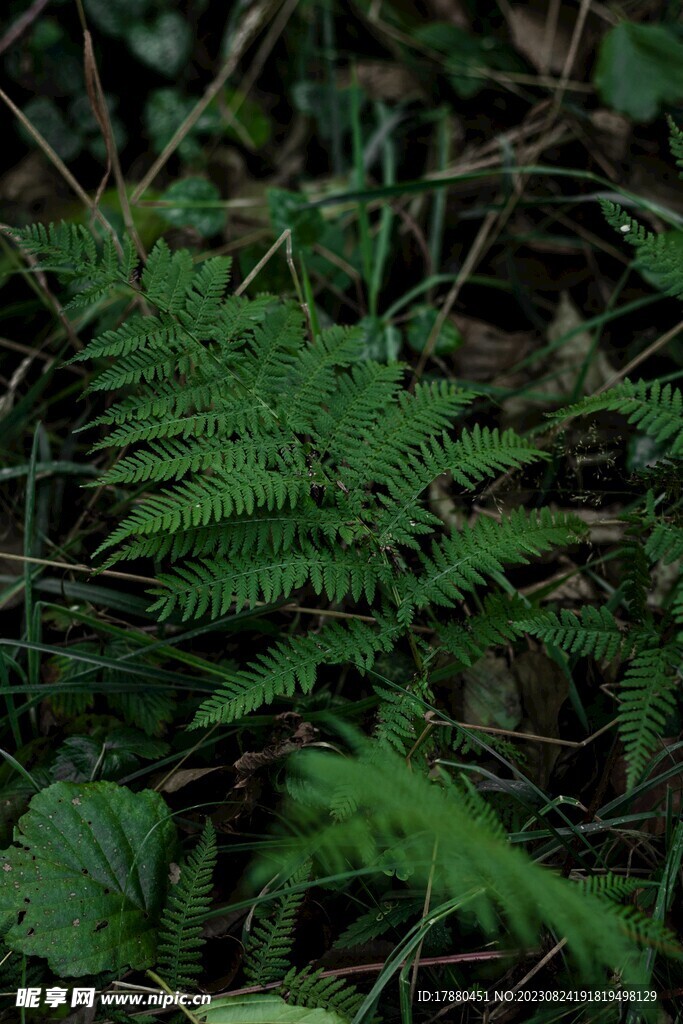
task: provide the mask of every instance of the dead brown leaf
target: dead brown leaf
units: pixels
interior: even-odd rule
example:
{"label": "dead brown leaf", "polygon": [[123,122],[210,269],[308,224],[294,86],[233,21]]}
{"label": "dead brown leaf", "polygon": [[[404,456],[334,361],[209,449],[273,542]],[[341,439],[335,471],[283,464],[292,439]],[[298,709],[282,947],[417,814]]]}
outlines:
{"label": "dead brown leaf", "polygon": [[[537,372],[540,379],[533,381],[533,396],[522,394],[510,397],[503,402],[505,423],[513,423],[531,409],[541,409],[555,400],[555,396],[571,394],[580,375],[584,373],[581,388],[581,394],[592,393],[614,376],[615,370],[601,350],[593,351],[593,337],[590,331],[582,329],[583,319],[568,292],[562,291],[553,318],[548,326],[546,334],[547,342],[551,345],[558,343],[544,363],[544,368]],[[547,393],[548,401],[543,398]]]}
{"label": "dead brown leaf", "polygon": [[419,96],[421,91],[419,82],[406,67],[387,61],[362,61],[356,64],[356,73],[358,82],[372,100],[393,102]]}
{"label": "dead brown leaf", "polygon": [[606,155],[614,161],[621,161],[625,159],[629,152],[632,127],[628,118],[621,114],[607,109],[600,109],[593,112],[590,116],[591,124],[597,133],[600,146]]}
{"label": "dead brown leaf", "polygon": [[214,767],[185,769],[181,769],[175,772],[166,779],[162,784],[160,788],[160,792],[173,793],[183,788],[187,785],[211,773],[221,770],[225,766],[216,766]]}
{"label": "dead brown leaf", "polygon": [[465,6],[460,0],[428,0],[428,6],[436,19],[447,22],[461,28],[468,29],[470,26],[470,19]]}
{"label": "dead brown leaf", "polygon": [[[467,380],[485,382],[504,373],[522,359],[531,349],[531,339],[526,332],[508,333],[487,322],[469,317],[458,315],[454,319],[465,341],[454,355],[458,374]],[[513,386],[510,381],[506,381],[507,386]]]}
{"label": "dead brown leaf", "polygon": [[[283,758],[314,741],[317,735],[317,730],[311,723],[300,720],[291,735],[268,746],[259,751],[247,751],[234,763],[233,767],[237,773],[237,780],[233,789],[241,789],[247,787],[253,775],[261,769]],[[293,719],[298,719],[298,715],[290,715]],[[281,719],[286,716],[277,716]]]}

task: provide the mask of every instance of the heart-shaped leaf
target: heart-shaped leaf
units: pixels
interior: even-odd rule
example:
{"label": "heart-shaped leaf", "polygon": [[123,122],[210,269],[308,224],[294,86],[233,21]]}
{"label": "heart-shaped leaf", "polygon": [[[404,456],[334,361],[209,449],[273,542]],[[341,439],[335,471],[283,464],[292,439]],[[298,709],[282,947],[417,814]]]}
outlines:
{"label": "heart-shaped leaf", "polygon": [[161,198],[166,203],[175,204],[159,208],[159,215],[169,223],[177,227],[193,227],[202,237],[210,237],[220,232],[225,225],[226,217],[225,209],[220,207],[221,197],[217,188],[211,181],[198,177],[189,177],[174,182],[163,194]]}
{"label": "heart-shaped leaf", "polygon": [[13,922],[4,939],[11,950],[47,958],[50,968],[61,977],[115,970],[128,966],[141,970],[154,962],[157,927],[165,897],[168,866],[174,855],[175,830],[163,799],[151,790],[136,793],[110,782],[76,784],[59,782],[36,794],[19,823],[14,846],[0,853],[0,916],[13,915]]}
{"label": "heart-shaped leaf", "polygon": [[131,27],[127,35],[128,44],[132,52],[146,65],[170,78],[175,76],[183,67],[188,59],[192,44],[192,30],[188,22],[177,12],[167,11],[159,16],[154,22],[149,24],[137,23]]}

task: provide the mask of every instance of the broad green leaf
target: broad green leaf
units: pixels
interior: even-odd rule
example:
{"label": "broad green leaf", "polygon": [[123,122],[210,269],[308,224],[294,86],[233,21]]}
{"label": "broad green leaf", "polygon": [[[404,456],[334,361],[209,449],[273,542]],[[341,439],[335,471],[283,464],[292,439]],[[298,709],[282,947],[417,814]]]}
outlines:
{"label": "broad green leaf", "polygon": [[486,34],[470,35],[466,30],[448,23],[433,21],[420,26],[414,33],[416,39],[443,55],[443,63],[452,86],[459,96],[466,98],[476,95],[487,83],[487,68],[511,71],[522,70],[523,66],[517,55],[509,46]]}
{"label": "broad green leaf", "polygon": [[168,745],[160,740],[151,739],[137,729],[118,726],[108,729],[103,725],[91,735],[76,735],[67,737],[57,753],[52,769],[52,777],[59,781],[87,782],[95,779],[116,780],[138,768],[141,760],[153,760],[164,756],[168,750]]}
{"label": "broad green leaf", "polygon": [[154,22],[148,24],[136,22],[127,33],[127,41],[132,52],[144,64],[171,79],[182,70],[188,59],[192,47],[193,33],[190,24],[179,12],[169,10],[159,15]]}
{"label": "broad green leaf", "polygon": [[[75,158],[81,151],[83,142],[82,135],[71,125],[67,121],[61,111],[51,99],[45,96],[39,96],[29,101],[24,107],[23,111],[26,117],[37,131],[41,134],[60,157],[65,161],[69,161]],[[21,125],[20,130],[23,137],[28,141],[32,142],[31,136]]]}
{"label": "broad green leaf", "polygon": [[272,123],[260,105],[250,97],[246,97],[237,89],[225,88],[220,105],[216,99],[210,106],[208,113],[214,113],[220,129],[224,131],[226,137],[242,142],[242,136],[229,119],[223,117],[221,110],[222,106],[228,107],[234,104],[238,107],[235,117],[255,148],[259,149],[269,141],[272,133]]}
{"label": "broad green leaf", "polygon": [[628,115],[637,121],[649,121],[655,118],[663,104],[676,102],[683,99],[683,45],[671,29],[661,25],[644,25],[623,21],[605,35],[602,41],[594,75],[594,82],[603,100],[614,109]]}
{"label": "broad green leaf", "polygon": [[275,234],[279,236],[286,229],[291,229],[293,245],[301,247],[310,247],[320,240],[325,228],[325,224],[320,210],[307,208],[308,201],[305,196],[282,189],[272,188],[267,192],[269,212]]}
{"label": "broad green leaf", "polygon": [[288,1004],[279,996],[270,994],[245,996],[229,997],[214,1000],[208,1009],[203,1009],[198,1013],[206,1024],[344,1024],[344,1020],[338,1014],[322,1009],[313,1009]]}
{"label": "broad green leaf", "polygon": [[357,326],[363,333],[363,358],[383,363],[392,363],[397,361],[401,344],[401,336],[397,328],[378,317],[366,316],[359,321]]}
{"label": "broad green leaf", "polygon": [[221,231],[225,223],[226,214],[224,209],[202,205],[220,203],[220,193],[213,183],[205,179],[197,177],[188,177],[171,185],[161,197],[164,202],[177,202],[177,206],[161,207],[159,212],[163,219],[177,227],[194,227],[203,237],[209,237]]}
{"label": "broad green leaf", "polygon": [[169,862],[173,859],[175,832],[168,809],[160,796],[150,790],[136,793],[110,782],[80,783],[59,782],[36,794],[17,828],[14,845],[0,854],[0,917],[12,914],[14,922],[4,937],[9,948],[28,955],[46,957],[50,967],[59,977],[74,976],[126,968],[143,969],[154,962],[158,921],[164,903]]}
{"label": "broad green leaf", "polygon": [[150,6],[150,0],[135,0],[135,4],[128,0],[85,0],[85,9],[88,17],[99,30],[113,36],[122,36],[145,16]]}
{"label": "broad green leaf", "polygon": [[[143,119],[148,137],[151,141],[154,152],[160,153],[192,110],[195,104],[194,100],[182,94],[178,89],[168,87],[150,92],[146,100],[143,115]],[[183,161],[188,162],[198,158],[201,152],[201,147],[197,137],[202,121],[201,117],[198,123],[187,134],[178,147],[178,153]]]}
{"label": "broad green leaf", "polygon": [[[437,308],[428,304],[424,304],[416,308],[407,329],[407,340],[410,348],[417,352],[423,352],[440,312]],[[433,352],[438,356],[442,356],[450,354],[457,350],[463,343],[462,334],[452,321],[447,319],[441,327]]]}

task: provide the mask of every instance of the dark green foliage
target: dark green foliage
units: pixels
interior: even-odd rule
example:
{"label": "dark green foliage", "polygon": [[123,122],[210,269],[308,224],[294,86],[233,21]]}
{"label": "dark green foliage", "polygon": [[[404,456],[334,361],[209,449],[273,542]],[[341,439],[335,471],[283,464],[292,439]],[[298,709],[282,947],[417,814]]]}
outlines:
{"label": "dark green foliage", "polygon": [[[216,618],[264,603],[276,605],[306,590],[332,603],[360,605],[364,617],[279,639],[249,665],[226,678],[198,711],[195,726],[232,721],[279,697],[310,692],[322,667],[349,664],[365,672],[379,653],[389,654],[408,636],[418,671],[422,660],[410,631],[417,616],[447,617],[437,628],[443,646],[463,665],[473,664],[488,647],[531,634],[573,655],[612,659],[644,654],[642,631],[627,635],[606,609],[587,608],[580,618],[565,610],[534,612],[518,600],[490,592],[476,615],[458,615],[462,603],[499,584],[507,568],[586,537],[587,528],[578,517],[544,508],[483,515],[450,534],[425,500],[430,483],[448,471],[457,488],[471,492],[488,479],[549,457],[515,432],[453,426],[473,396],[442,380],[405,390],[401,363],[385,365],[362,358],[363,332],[333,326],[308,341],[300,309],[270,298],[225,297],[231,263],[224,257],[210,257],[195,265],[189,253],[156,243],[137,282],[133,250],[108,238],[99,247],[85,229],[63,226],[22,231],[22,243],[73,283],[77,301],[93,301],[111,291],[128,292],[138,309],[121,325],[94,338],[75,360],[96,362],[90,391],[123,390],[123,395],[90,425],[108,429],[107,438],[94,446],[127,449],[100,482],[137,489],[135,507],[100,546],[106,565],[143,556],[157,562],[154,610],[161,617]],[[683,396],[671,384],[625,381],[610,390],[584,400],[556,415],[563,419],[608,410],[618,411],[677,459],[683,452]],[[654,684],[654,694],[635,687],[623,709],[630,722],[634,703],[644,722],[639,730],[625,726],[632,764],[642,767],[671,689]],[[377,735],[383,744],[405,752],[413,740],[420,709],[410,696],[382,691]],[[634,623],[645,623],[645,572],[637,586],[633,575],[641,554],[624,582]],[[662,553],[672,525],[662,520],[643,549],[650,558]],[[648,245],[646,233],[628,222],[638,244]],[[625,226],[620,210],[607,211],[616,226]],[[340,793],[339,814],[354,804]]]}
{"label": "dark green foliage", "polygon": [[611,660],[630,648],[632,641],[622,631],[612,615],[606,607],[596,608],[588,604],[579,616],[565,610],[558,615],[548,611],[541,613],[534,617],[515,623],[516,627],[537,637],[548,643],[556,645],[570,653],[593,657],[597,659],[605,658]]}
{"label": "dark green foliage", "polygon": [[374,736],[379,746],[386,746],[405,755],[413,745],[418,735],[416,724],[424,725],[424,704],[411,693],[392,689],[377,683],[374,688],[380,700]]}
{"label": "dark green foliage", "polygon": [[354,921],[338,938],[335,945],[343,949],[362,945],[384,935],[392,929],[397,929],[411,918],[418,916],[423,907],[418,901],[405,899],[394,903],[383,902],[379,907],[369,910]]}
{"label": "dark green foliage", "polygon": [[282,895],[255,912],[251,929],[248,935],[244,953],[244,974],[252,984],[265,985],[283,978],[290,968],[289,957],[293,944],[297,913],[305,896],[304,892],[292,891],[293,887],[307,880],[310,875],[310,864],[306,863],[295,871],[288,880]]}
{"label": "dark green foliage", "polygon": [[[669,384],[662,385],[657,381],[649,382],[624,380],[622,383],[607,391],[586,399],[554,415],[564,420],[579,415],[585,415],[603,410],[616,411],[627,417],[629,423],[638,425],[641,430],[659,442],[668,442],[670,455],[677,457],[683,456],[683,396],[680,391]],[[683,266],[679,273],[683,288]]]}
{"label": "dark green foliage", "polygon": [[[511,564],[525,564],[530,557],[582,537],[584,526],[571,516],[513,511],[498,521],[485,517],[448,537],[424,498],[433,479],[449,471],[458,487],[471,492],[487,479],[548,457],[511,430],[463,429],[454,437],[454,423],[473,396],[445,381],[417,385],[413,393],[403,388],[403,367],[362,359],[363,333],[333,326],[307,342],[303,316],[295,306],[266,298],[225,297],[230,260],[215,256],[195,265],[187,251],[173,252],[161,241],[153,249],[137,283],[130,246],[120,252],[110,238],[99,249],[85,230],[64,226],[21,232],[22,243],[61,272],[90,302],[112,289],[128,292],[138,308],[123,324],[94,338],[75,359],[95,361],[97,371],[89,391],[124,389],[124,394],[90,425],[108,429],[104,445],[127,449],[100,482],[142,489],[133,509],[100,547],[107,567],[122,559],[145,557],[164,562],[152,607],[160,617],[212,618],[262,602],[277,603],[306,588],[332,602],[349,601],[372,607],[376,625],[356,621],[281,640],[253,664],[230,678],[201,708],[195,724],[232,720],[281,695],[310,691],[320,666],[347,663],[368,669],[376,653],[393,649],[417,614],[430,607],[452,608]],[[422,547],[432,537],[429,555]]]}
{"label": "dark green foliage", "polygon": [[158,951],[158,972],[171,989],[194,987],[201,970],[201,953],[204,943],[202,936],[202,917],[210,910],[211,902],[212,875],[216,864],[217,848],[215,830],[208,819],[198,843],[181,869],[180,880],[170,890],[160,924]]}
{"label": "dark green foliage", "polygon": [[629,787],[633,786],[642,776],[651,754],[656,747],[658,738],[663,735],[667,717],[671,714],[675,706],[674,688],[677,682],[677,671],[680,665],[681,645],[673,643],[662,647],[662,638],[655,635],[650,639],[651,646],[644,645],[628,667],[621,684],[619,713],[620,731],[624,744],[628,765],[627,780]]}
{"label": "dark green foliage", "polygon": [[[433,901],[453,899],[455,913],[458,907],[476,915],[485,929],[497,929],[502,918],[521,943],[532,941],[541,920],[566,938],[578,972],[585,978],[598,974],[600,963],[621,962],[632,939],[668,942],[665,931],[652,922],[576,886],[535,863],[525,852],[504,842],[505,832],[490,805],[473,787],[443,778],[437,786],[395,754],[385,751],[381,759],[368,755],[361,744],[359,758],[309,751],[298,755],[292,767],[307,783],[305,804],[294,802],[286,810],[299,839],[290,855],[299,856],[310,849],[324,871],[333,874],[352,863],[384,870],[400,861],[399,851],[405,852],[412,887],[430,880]],[[329,796],[336,790],[354,791],[356,799],[355,814],[342,818],[335,814]]]}
{"label": "dark green foliage", "polygon": [[321,971],[312,971],[309,967],[301,971],[290,970],[283,980],[283,989],[289,1002],[298,1006],[323,1009],[336,1014],[345,1020],[351,1020],[363,1000],[363,995],[352,985],[340,978],[328,977],[321,977]]}
{"label": "dark green foliage", "polygon": [[469,667],[482,657],[488,648],[511,641],[524,631],[517,626],[517,619],[528,618],[529,610],[528,604],[520,599],[513,600],[501,595],[488,595],[484,602],[482,611],[460,622],[451,621],[439,626],[439,636],[445,649],[454,656],[462,666]]}

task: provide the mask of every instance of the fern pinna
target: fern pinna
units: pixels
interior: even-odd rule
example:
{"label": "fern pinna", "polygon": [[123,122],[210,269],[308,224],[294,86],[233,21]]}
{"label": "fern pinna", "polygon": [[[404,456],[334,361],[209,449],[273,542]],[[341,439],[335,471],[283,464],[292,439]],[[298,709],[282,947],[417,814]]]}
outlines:
{"label": "fern pinna", "polygon": [[481,518],[450,536],[424,498],[433,479],[449,471],[459,489],[471,492],[487,479],[547,457],[511,430],[453,429],[473,396],[451,382],[437,381],[406,389],[403,364],[384,365],[365,358],[359,331],[334,326],[308,341],[304,317],[297,305],[265,297],[226,296],[230,262],[221,256],[194,263],[189,253],[158,242],[139,275],[131,245],[118,248],[110,238],[98,249],[84,227],[33,227],[18,234],[21,244],[70,282],[76,307],[116,293],[131,296],[138,309],[119,326],[96,336],[74,360],[95,362],[97,369],[89,391],[117,391],[121,396],[89,426],[106,432],[93,448],[113,447],[120,455],[99,481],[110,488],[133,487],[133,509],[98,549],[107,567],[122,559],[153,558],[158,568],[153,607],[160,617],[216,617],[264,602],[274,605],[307,588],[332,603],[361,602],[363,615],[313,633],[286,637],[250,665],[232,675],[200,709],[196,724],[231,720],[282,694],[310,690],[321,665],[350,663],[368,669],[378,651],[390,651],[408,635],[415,617],[454,607],[509,566],[582,537],[585,528],[578,518],[544,510]]}

